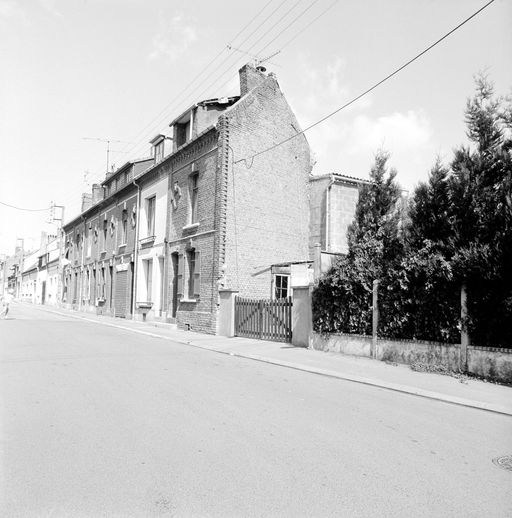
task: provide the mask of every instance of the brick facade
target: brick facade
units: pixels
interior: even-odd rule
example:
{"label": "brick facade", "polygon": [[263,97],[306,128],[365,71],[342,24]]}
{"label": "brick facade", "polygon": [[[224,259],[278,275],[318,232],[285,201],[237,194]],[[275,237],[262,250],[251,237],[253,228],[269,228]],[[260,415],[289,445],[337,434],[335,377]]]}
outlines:
{"label": "brick facade", "polygon": [[137,191],[132,182],[135,175],[152,164],[150,160],[140,160],[127,163],[113,174],[107,175],[107,179],[102,183],[103,191],[110,194],[99,200],[98,186],[93,186],[93,201],[98,202],[89,207],[80,215],[64,225],[64,255],[65,259],[63,279],[63,304],[79,310],[121,317],[130,318],[133,298],[134,252],[135,248]]}
{"label": "brick facade", "polygon": [[[104,198],[96,203],[98,192],[84,198],[84,212],[65,226],[67,259],[66,274],[66,303],[78,309],[100,311],[111,315],[141,318],[141,314],[131,315],[131,305],[152,298],[144,317],[178,322],[178,327],[208,333],[216,333],[220,288],[237,289],[243,296],[265,298],[271,297],[271,266],[278,263],[300,261],[308,259],[310,149],[297,121],[274,76],[247,65],[240,70],[241,96],[200,101],[173,121],[173,144],[171,155],[140,162],[135,161],[108,176],[103,184]],[[144,199],[156,195],[157,229],[154,236],[146,235],[147,217]],[[158,269],[153,269],[158,287],[152,287],[150,295],[144,268],[158,261]],[[291,137],[296,137],[255,159],[241,160]],[[127,214],[129,219],[126,243],[119,243],[119,230]],[[126,285],[126,300],[121,302],[116,294],[121,277]],[[94,237],[88,254],[88,235],[92,232]],[[164,136],[160,136],[152,142],[161,142]],[[121,305],[125,314],[118,314]],[[138,224],[132,224],[132,214]]]}

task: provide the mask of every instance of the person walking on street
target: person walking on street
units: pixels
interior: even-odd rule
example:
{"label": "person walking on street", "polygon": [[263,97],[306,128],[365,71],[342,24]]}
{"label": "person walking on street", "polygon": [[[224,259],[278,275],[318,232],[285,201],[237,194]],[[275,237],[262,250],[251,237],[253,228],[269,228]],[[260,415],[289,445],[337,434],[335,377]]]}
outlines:
{"label": "person walking on street", "polygon": [[6,319],[9,312],[10,303],[13,301],[12,289],[9,289],[5,295],[4,293],[3,302],[3,308],[0,314],[0,318]]}

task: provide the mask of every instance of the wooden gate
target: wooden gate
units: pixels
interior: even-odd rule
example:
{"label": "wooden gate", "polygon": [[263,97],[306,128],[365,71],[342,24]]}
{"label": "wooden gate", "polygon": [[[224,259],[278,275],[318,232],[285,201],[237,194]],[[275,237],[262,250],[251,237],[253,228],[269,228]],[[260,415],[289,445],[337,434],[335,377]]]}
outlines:
{"label": "wooden gate", "polygon": [[236,297],[235,304],[235,335],[244,337],[284,342],[291,342],[292,334],[291,318],[292,318],[292,298],[277,300],[256,300]]}

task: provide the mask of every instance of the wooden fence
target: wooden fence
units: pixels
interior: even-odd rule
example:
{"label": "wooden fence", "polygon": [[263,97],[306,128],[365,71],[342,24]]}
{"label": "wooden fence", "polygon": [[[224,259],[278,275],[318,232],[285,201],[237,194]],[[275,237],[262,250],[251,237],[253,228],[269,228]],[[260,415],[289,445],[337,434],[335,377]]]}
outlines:
{"label": "wooden fence", "polygon": [[258,339],[285,342],[291,342],[292,334],[292,326],[291,322],[292,314],[292,298],[276,300],[256,300],[237,297],[235,303],[235,334],[239,336]]}

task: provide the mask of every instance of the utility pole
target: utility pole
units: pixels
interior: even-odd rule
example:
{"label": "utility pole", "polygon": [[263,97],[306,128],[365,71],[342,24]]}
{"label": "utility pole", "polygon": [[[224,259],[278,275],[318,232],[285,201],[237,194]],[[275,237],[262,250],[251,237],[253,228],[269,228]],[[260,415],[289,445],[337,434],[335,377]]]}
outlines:
{"label": "utility pole", "polygon": [[[103,142],[107,144],[106,149],[106,170],[107,174],[109,172],[110,156],[110,143],[123,143],[130,144],[131,142],[124,141],[110,138],[85,137],[83,137],[83,140],[96,141]],[[114,151],[117,152],[121,152],[119,151]]]}
{"label": "utility pole", "polygon": [[[65,207],[63,206],[57,205],[52,201],[50,205],[50,222],[53,223],[57,220],[58,235],[59,259],[57,269],[57,294],[58,300],[62,303],[64,276],[63,256],[64,246],[65,243],[63,227],[64,215]],[[56,217],[56,213],[55,209],[60,209],[60,217]],[[62,272],[60,271],[62,266]]]}

